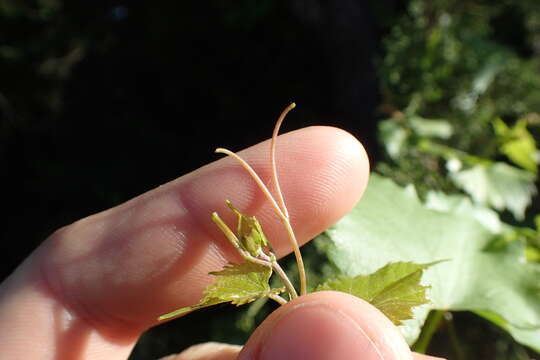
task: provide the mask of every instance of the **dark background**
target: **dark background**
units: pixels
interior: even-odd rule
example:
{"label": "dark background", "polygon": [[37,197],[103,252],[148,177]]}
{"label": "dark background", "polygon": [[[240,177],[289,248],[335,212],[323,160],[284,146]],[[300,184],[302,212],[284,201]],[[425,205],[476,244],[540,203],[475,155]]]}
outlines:
{"label": "dark background", "polygon": [[67,2],[57,7],[51,2],[50,8],[13,6],[0,25],[0,43],[5,51],[11,47],[17,54],[4,57],[0,66],[1,170],[4,191],[2,201],[5,212],[1,228],[2,278],[8,275],[24,257],[55,229],[87,215],[106,209],[216,159],[213,150],[220,145],[237,151],[270,137],[277,114],[293,100],[298,106],[284,123],[284,132],[313,124],[339,126],[362,139],[374,157],[374,114],[379,98],[373,62],[379,31],[367,3],[349,0],[331,1],[259,1],[249,6],[216,1],[172,1],[129,3]]}

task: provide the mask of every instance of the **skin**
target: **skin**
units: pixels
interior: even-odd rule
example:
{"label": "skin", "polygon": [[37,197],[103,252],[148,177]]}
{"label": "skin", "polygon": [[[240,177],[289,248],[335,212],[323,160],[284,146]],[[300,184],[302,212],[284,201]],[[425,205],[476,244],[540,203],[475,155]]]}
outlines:
{"label": "skin", "polygon": [[[6,359],[126,359],[142,332],[157,324],[156,317],[174,309],[196,303],[212,278],[206,273],[219,269],[228,261],[239,261],[238,255],[210,219],[211,211],[218,211],[228,224],[234,223],[234,217],[225,207],[224,200],[228,199],[245,213],[255,215],[260,221],[278,256],[286,255],[291,250],[280,223],[248,175],[230,159],[221,159],[116,207],[85,218],[58,230],[30,255],[0,287],[0,348]],[[363,301],[348,295],[334,292],[322,292],[301,297],[281,307],[265,320],[243,348],[215,343],[202,344],[167,358],[181,360],[283,359],[296,358],[322,359],[355,357],[361,359],[413,359],[412,355],[398,331],[380,312]],[[310,127],[279,136],[277,158],[282,188],[299,241],[304,243],[335,222],[352,208],[365,189],[369,170],[368,160],[362,146],[349,133],[330,127]],[[268,156],[269,141],[239,152],[266,181],[271,178]],[[415,359],[434,359],[415,354]]]}

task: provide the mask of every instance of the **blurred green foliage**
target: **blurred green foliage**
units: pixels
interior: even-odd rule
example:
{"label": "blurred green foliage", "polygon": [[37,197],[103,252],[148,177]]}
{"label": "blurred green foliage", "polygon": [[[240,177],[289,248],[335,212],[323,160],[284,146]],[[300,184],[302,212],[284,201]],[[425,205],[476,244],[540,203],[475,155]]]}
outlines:
{"label": "blurred green foliage", "polygon": [[[434,189],[448,194],[465,193],[479,206],[492,207],[506,221],[516,226],[503,237],[495,239],[491,246],[495,247],[522,241],[527,244],[524,255],[531,262],[538,262],[540,251],[540,233],[536,221],[540,208],[536,199],[538,191],[538,168],[540,153],[538,149],[540,98],[540,2],[527,0],[490,2],[478,0],[468,1],[438,0],[412,0],[407,2],[406,13],[397,14],[391,21],[386,21],[388,33],[383,39],[383,49],[378,64],[383,100],[380,111],[387,118],[379,123],[379,137],[387,158],[377,164],[378,171],[402,184],[414,184],[422,197]],[[433,317],[428,318],[428,326],[437,331],[429,352],[453,359],[486,358],[501,359],[531,359],[534,354],[491,325],[472,320],[460,321],[464,316],[448,314],[443,325],[432,326]],[[470,335],[471,327],[483,335]],[[380,16],[385,17],[384,9],[379,11]]]}
{"label": "blurred green foliage", "polygon": [[[379,61],[380,80],[384,97],[381,110],[392,117],[394,123],[409,123],[405,128],[412,128],[408,119],[416,117],[431,119],[443,119],[453,127],[452,136],[443,140],[445,144],[472,155],[489,159],[500,158],[499,142],[504,140],[493,131],[493,124],[512,124],[519,121],[521,132],[529,124],[534,134],[538,134],[538,117],[536,113],[540,108],[540,47],[540,4],[535,1],[501,1],[496,3],[481,1],[457,1],[447,0],[433,1],[413,0],[408,2],[407,13],[396,16],[387,36],[383,40],[384,49]],[[420,155],[412,148],[410,156],[402,154],[398,162],[404,163],[401,182],[422,183],[425,173],[412,172],[408,169],[416,167],[441,173],[441,163],[427,154]],[[527,170],[531,170],[538,160],[529,148],[524,156],[529,157]],[[439,180],[441,188],[451,190],[443,180]],[[397,168],[383,170],[389,174]],[[399,180],[401,175],[392,175]],[[427,178],[436,177],[430,173]]]}

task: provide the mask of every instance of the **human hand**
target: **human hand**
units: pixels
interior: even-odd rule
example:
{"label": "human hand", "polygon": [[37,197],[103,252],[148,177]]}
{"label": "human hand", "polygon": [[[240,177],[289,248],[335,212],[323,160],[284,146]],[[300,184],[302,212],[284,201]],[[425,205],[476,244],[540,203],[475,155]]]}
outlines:
{"label": "human hand", "polygon": [[[277,255],[282,256],[290,252],[288,241],[271,209],[247,174],[230,159],[222,159],[114,208],[86,218],[60,229],[48,238],[0,287],[0,350],[4,359],[126,359],[141,333],[157,323],[155,318],[173,309],[194,304],[200,299],[202,291],[212,280],[207,272],[219,269],[228,261],[238,261],[238,255],[210,220],[211,211],[220,211],[228,222],[233,222],[233,216],[226,216],[224,200],[229,199],[238,207],[261,221]],[[280,359],[412,359],[412,355],[398,331],[378,310],[350,295],[332,292],[319,292],[295,299],[271,314],[255,332],[244,348],[203,345],[177,356],[177,360]],[[303,243],[331,225],[352,208],[365,188],[368,175],[368,162],[362,146],[347,133],[333,128],[311,127],[280,136],[277,157],[282,188],[298,238]],[[240,153],[265,180],[270,178],[267,141]]]}

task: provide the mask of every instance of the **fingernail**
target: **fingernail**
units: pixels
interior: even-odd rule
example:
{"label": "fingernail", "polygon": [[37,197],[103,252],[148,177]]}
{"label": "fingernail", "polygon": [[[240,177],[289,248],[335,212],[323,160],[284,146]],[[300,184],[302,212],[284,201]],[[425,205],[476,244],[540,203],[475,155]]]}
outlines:
{"label": "fingernail", "polygon": [[257,360],[272,360],[303,359],[318,360],[341,359],[384,359],[376,346],[357,323],[351,317],[339,310],[324,303],[310,303],[297,305],[281,316],[261,340],[261,345],[255,356]]}

